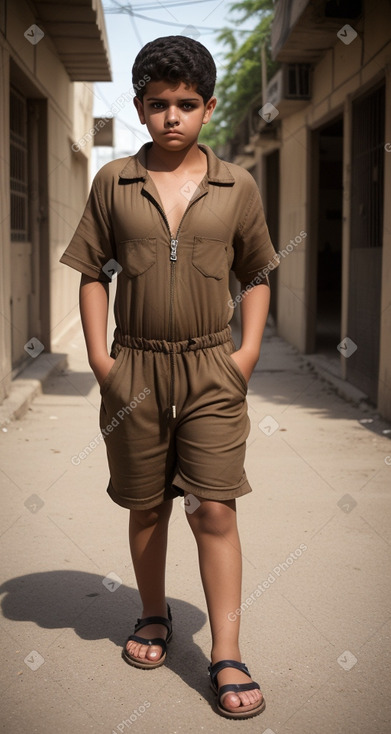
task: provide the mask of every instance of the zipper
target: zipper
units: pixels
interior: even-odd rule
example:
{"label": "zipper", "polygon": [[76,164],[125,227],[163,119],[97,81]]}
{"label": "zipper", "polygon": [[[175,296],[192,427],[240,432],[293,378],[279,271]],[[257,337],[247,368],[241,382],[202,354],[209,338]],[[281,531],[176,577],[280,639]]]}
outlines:
{"label": "zipper", "polygon": [[170,256],[170,261],[174,262],[175,261],[177,260],[177,252],[178,240],[176,239],[171,239],[170,249],[171,247]]}
{"label": "zipper", "polygon": [[[170,238],[170,260],[171,264],[170,271],[170,294],[168,336],[168,341],[173,342],[173,303],[174,293],[175,271],[175,263],[177,259],[178,234],[183,218],[180,221],[176,235],[176,238],[173,237],[170,228],[166,215],[159,205],[155,202],[157,207],[161,214],[165,222]],[[174,402],[174,389],[175,375],[174,371],[175,367],[174,362],[174,353],[172,347],[170,346],[169,358],[170,360],[170,370],[171,374],[170,381],[170,411],[174,420],[176,417],[176,406]]]}
{"label": "zipper", "polygon": [[[169,317],[169,342],[173,342],[173,306],[174,294],[175,272],[175,265],[177,258],[177,253],[178,239],[171,239],[170,248],[170,259],[171,263],[170,272],[170,294]],[[172,418],[176,419],[176,406],[174,402],[174,392],[175,372],[174,355],[172,346],[170,343],[170,366],[171,370],[170,389],[170,406],[172,414]]]}
{"label": "zipper", "polygon": [[[154,202],[161,214],[166,224],[170,239],[170,260],[171,264],[170,273],[170,294],[169,317],[169,325],[168,329],[169,333],[169,342],[173,342],[173,305],[174,297],[175,275],[175,264],[177,260],[177,252],[179,232],[184,218],[189,209],[200,197],[198,197],[195,201],[190,203],[183,214],[178,226],[175,238],[172,235],[168,221],[164,211],[154,199]],[[176,417],[176,405],[174,404],[175,380],[175,369],[173,348],[170,346],[170,366],[171,370],[170,389],[170,410],[174,420]]]}

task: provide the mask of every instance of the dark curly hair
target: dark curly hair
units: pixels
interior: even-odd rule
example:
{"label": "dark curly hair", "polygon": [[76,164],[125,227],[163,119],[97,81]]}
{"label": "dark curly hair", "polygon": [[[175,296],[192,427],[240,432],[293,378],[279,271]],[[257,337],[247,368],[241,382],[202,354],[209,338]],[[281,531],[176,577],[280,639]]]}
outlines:
{"label": "dark curly hair", "polygon": [[189,37],[177,35],[158,38],[148,43],[140,50],[135,59],[132,70],[132,81],[135,94],[142,102],[148,81],[166,81],[176,83],[183,82],[190,85],[196,85],[197,93],[203,98],[204,104],[212,97],[216,80],[216,67],[213,58],[208,50],[199,42]]}

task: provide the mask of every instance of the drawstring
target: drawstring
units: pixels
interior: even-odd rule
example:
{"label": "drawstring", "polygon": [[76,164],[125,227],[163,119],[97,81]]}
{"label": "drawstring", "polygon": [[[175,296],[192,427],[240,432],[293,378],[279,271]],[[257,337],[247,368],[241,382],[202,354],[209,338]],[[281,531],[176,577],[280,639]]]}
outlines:
{"label": "drawstring", "polygon": [[149,339],[142,337],[136,337],[122,333],[118,327],[115,329],[113,347],[117,344],[128,348],[144,350],[150,350],[169,354],[170,364],[170,388],[169,405],[167,416],[176,419],[177,415],[175,400],[175,355],[180,353],[213,347],[231,341],[234,347],[232,339],[232,331],[230,325],[221,330],[221,331],[194,337],[174,342],[165,340]]}
{"label": "drawstring", "polygon": [[172,350],[170,353],[171,379],[170,382],[170,401],[171,405],[172,417],[174,420],[176,417],[176,405],[173,403],[175,394],[175,372],[174,353]]}
{"label": "drawstring", "polygon": [[[172,418],[175,419],[176,417],[176,405],[173,403],[175,395],[175,357],[174,359],[175,352],[171,352],[170,355],[172,355],[171,364],[171,387],[170,385],[171,393],[171,406]],[[191,346],[197,343],[195,339],[194,339],[189,336],[188,343],[185,351],[189,351]]]}

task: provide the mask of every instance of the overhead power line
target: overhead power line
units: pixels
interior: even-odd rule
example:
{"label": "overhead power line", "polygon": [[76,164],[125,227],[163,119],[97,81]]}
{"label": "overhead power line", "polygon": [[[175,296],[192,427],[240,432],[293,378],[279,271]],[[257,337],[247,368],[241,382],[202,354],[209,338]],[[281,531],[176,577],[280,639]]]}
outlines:
{"label": "overhead power line", "polygon": [[[168,26],[173,26],[178,27],[184,29],[186,26],[183,25],[183,23],[176,23],[172,21],[166,21],[155,18],[152,18],[135,12],[131,6],[119,6],[119,5],[115,8],[108,8],[104,10],[108,14],[112,13],[115,14],[121,13],[125,13],[131,16],[156,23],[161,24]],[[222,28],[216,28],[201,26],[195,26],[195,28],[200,28],[200,30],[210,32],[220,32]],[[237,30],[241,32],[250,34],[254,32],[253,29],[249,30],[249,29],[234,28],[231,30]]]}
{"label": "overhead power line", "polygon": [[169,7],[177,7],[190,5],[194,5],[206,2],[211,2],[211,0],[183,0],[178,2],[165,2],[164,5],[161,3],[156,3],[149,5],[138,5],[136,4],[132,6],[134,10],[155,10],[164,8]]}
{"label": "overhead power line", "polygon": [[[206,2],[211,2],[211,0],[181,0],[178,2],[170,2],[160,3],[158,2],[147,5],[141,4],[132,4],[132,9],[137,11],[150,10],[156,10],[163,9],[171,7],[175,8],[176,7],[191,5],[195,5],[200,4]],[[110,12],[110,7],[104,7],[105,12]],[[119,3],[115,3],[117,7],[120,7]],[[122,7],[128,7],[130,6],[123,5]]]}

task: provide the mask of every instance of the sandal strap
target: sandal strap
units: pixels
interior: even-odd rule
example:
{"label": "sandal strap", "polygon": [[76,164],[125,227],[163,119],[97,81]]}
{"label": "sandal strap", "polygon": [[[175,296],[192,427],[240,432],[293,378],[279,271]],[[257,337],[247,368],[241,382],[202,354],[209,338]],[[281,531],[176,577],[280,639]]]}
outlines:
{"label": "sandal strap", "polygon": [[[251,676],[246,665],[244,663],[233,660],[226,659],[228,660],[217,661],[219,662],[210,665],[208,669],[213,685],[217,688],[217,676],[220,671],[226,668],[234,668],[246,674],[250,679]],[[245,685],[256,686],[252,683],[250,684],[235,684],[238,685]]]}
{"label": "sandal strap", "polygon": [[135,624],[134,633],[139,631],[146,626],[153,624],[159,624],[164,625],[169,632],[171,629],[171,623],[168,619],[158,616],[154,616],[141,619],[137,619],[136,626]]}
{"label": "sandal strap", "polygon": [[164,625],[167,629],[169,634],[172,630],[172,620],[171,611],[169,606],[167,603],[168,619],[161,616],[153,616],[142,619],[138,618],[134,629],[134,633],[139,632],[142,628],[151,624],[159,624]]}
{"label": "sandal strap", "polygon": [[229,692],[232,693],[236,693],[245,691],[256,690],[260,690],[259,684],[255,682],[243,684],[226,684],[220,687],[218,691],[218,695],[219,703],[221,703],[221,700],[224,695]]}
{"label": "sandal strap", "polygon": [[167,650],[167,641],[162,638],[156,638],[148,639],[140,637],[136,635],[130,635],[127,640],[125,644],[125,649],[128,641],[134,641],[148,646],[157,645],[162,647],[162,656]]}

